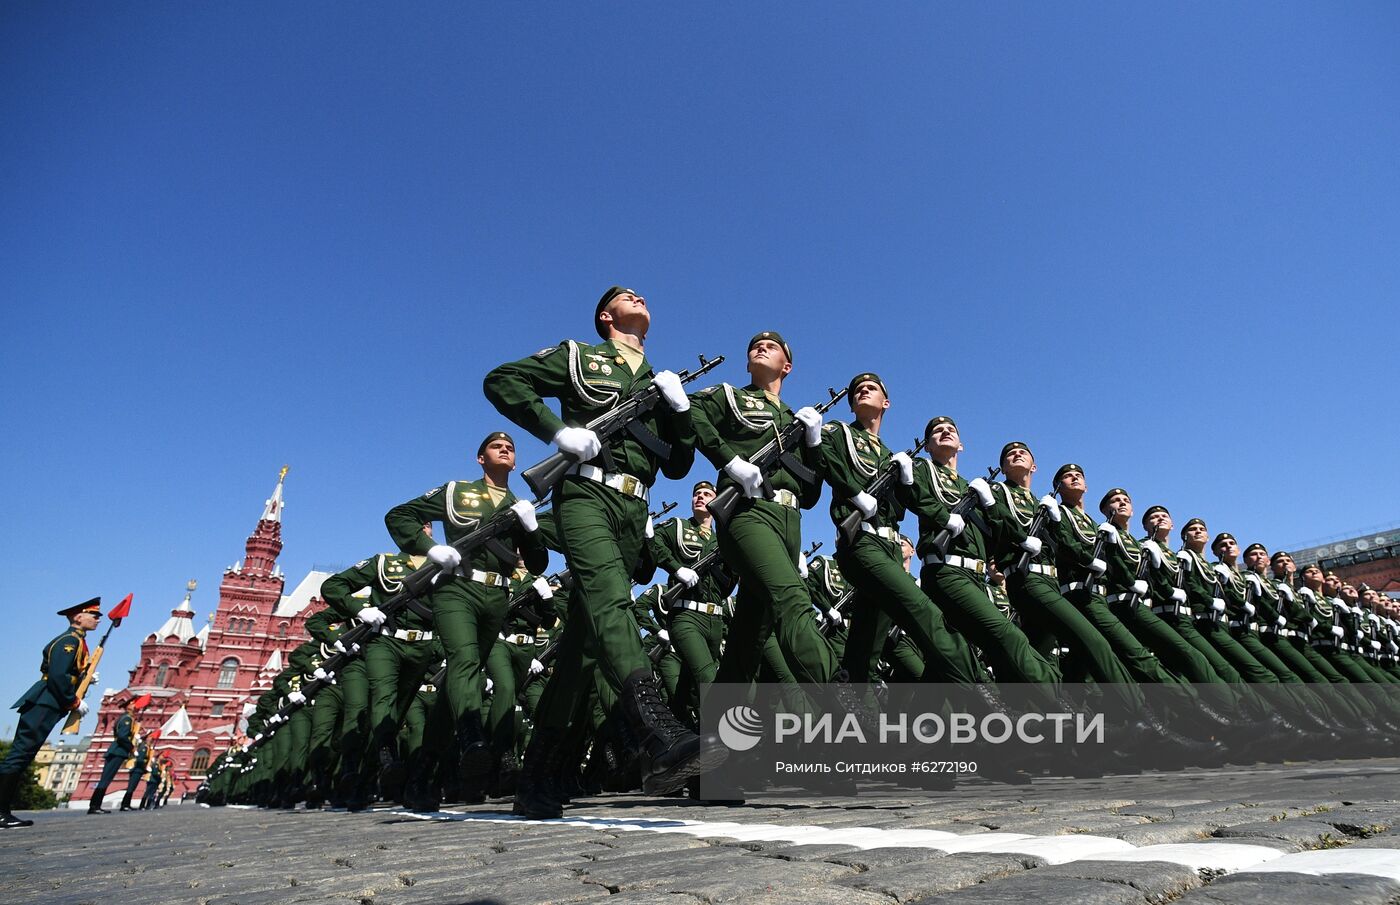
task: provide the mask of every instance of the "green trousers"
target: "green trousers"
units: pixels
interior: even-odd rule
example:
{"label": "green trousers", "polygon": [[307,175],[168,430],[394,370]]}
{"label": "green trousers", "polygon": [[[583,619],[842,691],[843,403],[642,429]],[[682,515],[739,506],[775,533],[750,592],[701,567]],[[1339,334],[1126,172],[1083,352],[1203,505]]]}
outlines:
{"label": "green trousers", "polygon": [[965,568],[943,564],[923,566],[920,585],[929,598],[935,602],[952,628],[980,649],[1000,682],[1058,684],[1061,680],[1060,666],[1034,649],[1025,633],[999,610],[988,595],[980,576]]}
{"label": "green trousers", "polygon": [[[490,586],[458,576],[437,584],[429,599],[433,615],[436,635],[446,653],[447,667],[442,689],[455,726],[460,733],[466,720],[484,724],[485,665],[503,624],[508,607],[509,588]],[[415,687],[422,680],[420,671],[411,677]]]}
{"label": "green trousers", "polygon": [[602,710],[611,712],[627,678],[638,670],[650,670],[632,609],[631,576],[644,548],[647,505],[643,500],[581,478],[569,477],[556,487],[553,507],[566,562],[574,579],[565,626],[561,635],[555,667],[538,704],[535,726],[564,729],[584,707],[580,697],[598,691]]}
{"label": "green trousers", "polygon": [[398,729],[432,659],[435,646],[430,640],[409,641],[388,636],[378,636],[370,641],[363,651],[369,687],[369,742],[366,755],[376,759],[381,748],[393,748]]}
{"label": "green trousers", "polygon": [[[1282,680],[1281,674],[1262,661],[1234,636],[1224,621],[1217,621],[1210,619],[1195,619],[1195,626],[1199,635],[1231,665],[1241,681],[1250,684],[1279,684]],[[1279,663],[1280,669],[1286,673],[1286,667]],[[1250,633],[1256,640],[1258,636]]]}
{"label": "green trousers", "polygon": [[886,645],[887,651],[885,657],[895,681],[902,682],[915,682],[921,680],[925,669],[925,662],[918,648],[903,631],[898,631],[893,640],[888,640]]}
{"label": "green trousers", "polygon": [[[540,682],[529,682],[529,668],[537,653],[536,643],[520,644],[507,640],[498,640],[490,653],[487,665],[487,673],[493,684],[491,704],[486,727],[493,751],[502,754],[516,750],[519,746],[520,726],[516,718],[516,707],[521,698],[521,689],[532,689],[536,702],[542,690]],[[527,701],[526,712],[534,712]]]}
{"label": "green trousers", "polygon": [[687,708],[698,708],[700,694],[713,682],[718,669],[721,653],[721,645],[725,632],[725,615],[703,613],[680,608],[671,614],[669,630],[672,646],[679,657],[682,670],[675,698]]}
{"label": "green trousers", "polygon": [[[1143,683],[1174,683],[1178,680],[1163,666],[1155,653],[1142,643],[1109,606],[1104,597],[1087,588],[1069,590],[1067,598],[1108,644],[1113,655],[1132,681]],[[1100,658],[1090,658],[1096,669],[1105,667]],[[1076,637],[1074,654],[1078,656],[1082,643]],[[1048,599],[1048,595],[1041,593],[1042,599]],[[1103,681],[1091,673],[1097,681]]]}
{"label": "green trousers", "polygon": [[1243,677],[1228,658],[1198,630],[1196,621],[1192,615],[1185,613],[1158,614],[1160,619],[1175,630],[1180,637],[1205,658],[1213,673],[1223,682],[1238,685],[1244,682]]}
{"label": "green trousers", "polygon": [[[338,744],[339,728],[344,710],[342,688],[338,683],[324,685],[310,701],[310,722],[307,763],[304,780],[308,785],[328,780],[339,771]],[[323,785],[321,792],[326,791]]]}
{"label": "green trousers", "polygon": [[725,683],[752,683],[758,676],[766,643],[772,635],[799,682],[825,684],[836,673],[836,662],[830,646],[816,627],[810,595],[796,567],[801,541],[801,512],[766,500],[741,501],[725,531],[718,533],[722,559],[739,574],[739,588],[725,649],[715,679]]}
{"label": "green trousers", "polygon": [[338,726],[338,738],[334,741],[339,750],[339,775],[359,774],[364,766],[364,753],[368,748],[369,726],[369,693],[367,671],[363,657],[355,657],[336,676],[337,684],[341,691],[341,711]]}
{"label": "green trousers", "polygon": [[1110,611],[1122,621],[1139,641],[1154,653],[1165,666],[1190,683],[1203,684],[1223,684],[1224,680],[1215,672],[1206,658],[1171,626],[1164,621],[1144,603],[1130,606],[1126,599],[1109,604]]}
{"label": "green trousers", "polygon": [[925,663],[923,681],[968,685],[988,680],[985,672],[977,662],[966,639],[945,621],[945,615],[904,568],[900,546],[873,534],[860,533],[852,544],[838,547],[835,558],[848,582],[856,588],[850,611],[844,665],[852,682],[872,681],[892,624],[899,626],[920,651]]}

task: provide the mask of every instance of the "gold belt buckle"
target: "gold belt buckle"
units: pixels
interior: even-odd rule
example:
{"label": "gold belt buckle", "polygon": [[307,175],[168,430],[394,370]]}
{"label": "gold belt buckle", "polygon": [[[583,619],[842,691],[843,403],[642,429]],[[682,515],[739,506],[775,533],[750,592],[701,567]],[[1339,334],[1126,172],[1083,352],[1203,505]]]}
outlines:
{"label": "gold belt buckle", "polygon": [[406,640],[411,641],[415,641],[419,639],[420,633],[418,630],[408,630],[406,633]]}
{"label": "gold belt buckle", "polygon": [[986,565],[985,561],[975,561],[974,572],[977,574],[984,574],[986,571]]}
{"label": "gold belt buckle", "polygon": [[707,614],[711,615],[715,614],[718,610],[717,606],[713,604],[707,603],[705,605]]}
{"label": "gold belt buckle", "polygon": [[624,493],[635,496],[639,480],[635,477],[631,475],[622,475],[621,488]]}

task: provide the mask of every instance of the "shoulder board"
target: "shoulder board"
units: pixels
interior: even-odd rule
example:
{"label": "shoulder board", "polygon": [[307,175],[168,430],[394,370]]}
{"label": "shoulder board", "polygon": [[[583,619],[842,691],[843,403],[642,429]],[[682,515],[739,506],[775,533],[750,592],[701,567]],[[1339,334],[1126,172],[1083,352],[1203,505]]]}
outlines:
{"label": "shoulder board", "polygon": [[372,560],[368,559],[364,559],[354,564],[353,568],[357,569],[362,568],[368,564]]}
{"label": "shoulder board", "polygon": [[826,422],[821,429],[825,433],[829,433],[834,431],[837,429],[838,423],[836,422]]}
{"label": "shoulder board", "polygon": [[442,490],[442,485],[431,489],[425,492],[422,496],[424,499],[431,498]]}
{"label": "shoulder board", "polygon": [[542,348],[531,356],[538,359],[542,359],[557,351],[562,347],[562,342],[560,345]]}

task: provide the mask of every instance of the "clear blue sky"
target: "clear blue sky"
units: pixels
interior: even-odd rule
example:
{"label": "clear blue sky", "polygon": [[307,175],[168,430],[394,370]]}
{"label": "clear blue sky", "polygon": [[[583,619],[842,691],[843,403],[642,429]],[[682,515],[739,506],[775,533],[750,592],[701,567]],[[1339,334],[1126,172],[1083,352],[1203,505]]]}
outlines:
{"label": "clear blue sky", "polygon": [[[201,623],[283,463],[289,463],[283,566],[293,582],[315,563],[347,563],[388,547],[381,516],[391,506],[449,478],[476,476],[475,444],[502,422],[479,393],[486,369],[569,337],[587,338],[594,300],[613,281],[640,289],[654,308],[649,354],[658,367],[682,368],[699,352],[731,355],[720,377],[741,383],[743,342],[758,329],[780,329],[796,349],[787,398],[802,405],[863,368],[881,372],[894,399],[885,437],[905,447],[932,414],[954,415],[966,436],[965,471],[985,468],[1008,439],[1029,441],[1043,465],[1038,487],[1067,459],[1086,466],[1093,500],[1112,484],[1252,541],[1282,546],[1398,519],[1394,302],[1400,291],[1400,8],[1393,4],[736,4],[664,9],[652,4],[115,4],[27,2],[0,6],[0,299],[4,300],[3,595],[10,626],[0,639],[0,704],[9,704],[36,676],[40,646],[62,626],[53,609],[94,595],[137,594],[133,620],[118,631],[101,685],[123,685],[140,637],[161,623],[194,576]],[[821,509],[806,518],[810,538],[830,535]],[[523,463],[544,451],[522,438]]]}

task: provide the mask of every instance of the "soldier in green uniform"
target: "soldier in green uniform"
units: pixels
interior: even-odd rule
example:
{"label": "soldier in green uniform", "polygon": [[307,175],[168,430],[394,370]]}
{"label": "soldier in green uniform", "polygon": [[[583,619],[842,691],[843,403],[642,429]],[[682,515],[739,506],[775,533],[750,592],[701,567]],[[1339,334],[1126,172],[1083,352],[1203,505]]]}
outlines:
{"label": "soldier in green uniform", "polygon": [[785,462],[766,477],[773,496],[764,496],[765,475],[748,460],[795,419],[803,424],[803,440],[791,454],[807,469],[815,469],[820,462],[821,414],[809,406],[795,413],[780,399],[781,386],[793,367],[791,348],[779,334],[768,330],[752,337],[747,348],[747,369],[752,382],[740,389],[725,383],[705,389],[696,396],[694,419],[698,448],[720,472],[718,490],[733,486],[744,495],[718,540],[725,563],[736,571],[739,581],[735,612],[716,676],[718,682],[749,683],[758,678],[769,636],[775,636],[782,656],[801,682],[826,683],[837,673],[833,652],[813,622],[811,599],[797,567],[801,543],[801,510],[814,507],[821,493],[820,480],[805,481]]}
{"label": "soldier in green uniform", "polygon": [[[891,623],[884,645],[881,673],[899,682],[916,682],[922,679],[926,666],[922,652],[903,630]],[[905,571],[914,574],[911,570],[915,555],[914,542],[901,534],[901,546]],[[914,577],[915,583],[921,583],[919,577]]]}
{"label": "soldier in green uniform", "polygon": [[538,631],[546,620],[553,621],[553,588],[545,577],[527,570],[521,560],[511,576],[510,600],[528,595],[529,599],[509,613],[487,661],[487,676],[494,683],[486,730],[498,760],[491,791],[500,796],[512,794],[519,768],[517,754],[520,722],[516,717],[523,699],[526,712],[533,713],[533,705],[538,699],[538,689],[532,701],[520,693],[527,687],[529,677],[543,672],[545,666],[535,657],[540,648]]}
{"label": "soldier in green uniform", "polygon": [[[1193,518],[1181,530],[1182,547],[1175,557],[1181,571],[1181,588],[1186,594],[1186,605],[1190,608],[1198,634],[1231,665],[1238,680],[1251,684],[1277,685],[1291,672],[1258,641],[1252,605],[1246,606],[1246,587],[1241,576],[1236,595],[1228,595],[1221,586],[1221,579],[1203,554],[1209,530],[1201,519]],[[1266,653],[1269,663],[1254,653],[1256,649]],[[1252,545],[1251,549],[1263,550],[1262,545]],[[1217,667],[1222,676],[1229,675]],[[1247,644],[1241,638],[1251,639]]]}
{"label": "soldier in green uniform", "polygon": [[[496,759],[485,736],[483,717],[484,667],[504,625],[510,592],[510,576],[521,556],[532,573],[546,570],[549,556],[540,536],[533,504],[512,495],[507,481],[515,466],[515,447],[510,435],[500,431],[489,434],[478,447],[477,461],[484,473],[477,481],[450,481],[390,510],[384,520],[391,536],[404,554],[426,557],[447,571],[436,583],[429,598],[433,623],[447,653],[448,669],[443,690],[453,716],[459,747],[459,766],[465,793],[476,799],[484,795],[484,782]],[[516,514],[519,523],[508,542],[494,540],[473,551],[468,562],[450,544],[506,507]],[[406,707],[408,689],[417,685],[427,647],[423,645],[403,672]],[[387,664],[422,642],[383,638],[394,650],[379,662]],[[423,527],[430,522],[442,522],[448,544],[436,544]],[[383,614],[372,607],[378,625]]]}
{"label": "soldier in green uniform", "polygon": [[[378,627],[379,635],[364,642],[362,656],[369,687],[369,731],[364,755],[373,769],[377,765],[382,790],[391,795],[402,787],[404,770],[396,745],[397,732],[427,666],[432,661],[434,635],[432,613],[426,605],[416,600],[387,617],[379,607],[401,591],[404,579],[427,561],[424,556],[401,553],[381,553],[363,560],[323,581],[321,594],[329,609],[345,622],[365,622]],[[352,596],[368,588],[368,598]],[[426,536],[425,525],[420,524],[420,531]]]}
{"label": "soldier in green uniform", "polygon": [[[650,490],[658,471],[675,480],[687,474],[695,456],[691,404],[678,377],[670,371],[654,373],[643,352],[651,321],[645,299],[631,290],[615,285],[603,294],[594,310],[594,324],[601,343],[566,341],[521,360],[497,366],[485,379],[484,393],[501,414],[580,463],[553,489],[553,509],[563,552],[574,582],[570,616],[562,637],[555,671],[539,701],[535,729],[515,800],[515,812],[530,817],[558,817],[570,793],[561,773],[572,770],[561,741],[568,726],[582,713],[589,690],[597,690],[603,709],[611,711],[620,697],[624,713],[641,748],[643,784],[650,793],[674,790],[722,754],[681,725],[668,708],[644,650],[631,611],[632,571],[644,552]],[[605,445],[585,424],[655,383],[663,402]],[[546,397],[560,400],[559,415],[545,404]]]}
{"label": "soldier in green uniform", "polygon": [[[915,484],[913,459],[905,453],[891,453],[878,434],[890,403],[884,384],[876,373],[864,372],[850,379],[847,398],[855,417],[851,423],[833,422],[825,425],[821,449],[823,477],[832,488],[831,518],[837,526],[854,511],[859,513],[862,528],[851,544],[838,537],[836,555],[844,576],[858,589],[853,605],[843,666],[853,682],[868,682],[874,674],[892,622],[897,625],[919,649],[925,662],[924,680],[970,685],[986,678],[963,638],[951,632],[941,613],[903,565],[900,525],[908,502],[921,515],[935,498],[918,494]],[[892,457],[897,463],[902,493],[891,493],[878,500],[864,489]]]}
{"label": "soldier in green uniform", "polygon": [[437,811],[441,800],[437,773],[442,756],[450,749],[451,723],[445,702],[438,690],[435,680],[438,674],[446,665],[440,641],[432,642],[434,658],[425,668],[414,696],[407,711],[399,734],[400,746],[406,766],[407,777],[402,802],[409,809],[422,812]]}
{"label": "soldier in green uniform", "polygon": [[110,812],[102,807],[108,788],[124,762],[134,754],[134,738],[136,729],[135,706],[136,698],[132,697],[126,702],[122,714],[115,723],[113,730],[113,739],[104,755],[103,771],[93,791],[88,810],[88,814],[105,814]]}
{"label": "soldier in green uniform", "polygon": [[702,576],[692,567],[716,550],[718,542],[707,507],[717,491],[712,482],[703,479],[692,487],[692,515],[688,518],[675,517],[655,527],[650,545],[654,560],[670,577],[669,587],[680,585],[686,589],[669,614],[665,631],[683,669],[674,697],[685,711],[699,706],[699,696],[713,681],[718,669],[728,613],[725,604],[734,587],[735,581],[723,568],[713,567]]}
{"label": "soldier in green uniform", "polygon": [[1345,635],[1345,628],[1337,622],[1338,613],[1331,598],[1326,592],[1326,578],[1320,566],[1311,563],[1303,569],[1302,576],[1303,586],[1298,589],[1299,596],[1305,603],[1309,616],[1310,637],[1312,648],[1348,682],[1362,684],[1372,684],[1376,680],[1365,671],[1348,650],[1343,650],[1339,642]]}
{"label": "soldier in green uniform", "polygon": [[835,558],[831,556],[814,555],[806,563],[803,579],[821,621],[820,629],[825,633],[838,663],[843,661],[848,637],[848,617],[855,590],[845,578]]}
{"label": "soldier in green uniform", "polygon": [[[344,622],[328,607],[311,615],[305,622],[311,645],[304,668],[309,669],[309,675],[304,673],[304,678],[326,682],[317,694],[310,712],[305,770],[302,783],[306,791],[307,809],[317,809],[333,794],[341,802],[339,795],[333,792],[331,780],[338,766],[337,747],[331,741],[341,735],[338,731],[344,711],[342,677],[329,675],[322,665],[337,653],[336,643],[345,630]],[[351,671],[353,683],[363,672],[363,667]]]}
{"label": "soldier in green uniform", "polygon": [[86,716],[87,706],[77,694],[89,657],[85,636],[96,627],[102,616],[100,598],[93,599],[61,610],[57,614],[68,618],[68,627],[44,647],[40,667],[41,678],[12,706],[19,711],[20,716],[10,750],[0,766],[0,829],[31,826],[33,822],[13,816],[12,809],[27,770],[52,729],[72,710]]}

